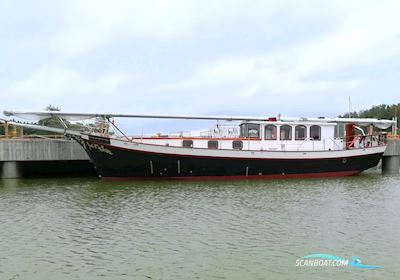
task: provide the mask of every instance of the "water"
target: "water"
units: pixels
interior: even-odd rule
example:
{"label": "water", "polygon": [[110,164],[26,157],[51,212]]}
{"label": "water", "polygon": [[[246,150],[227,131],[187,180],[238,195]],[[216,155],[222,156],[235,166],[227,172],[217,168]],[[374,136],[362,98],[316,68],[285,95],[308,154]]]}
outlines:
{"label": "water", "polygon": [[[203,182],[159,181],[155,182],[102,182],[95,178],[3,180],[0,185],[0,279],[400,279],[400,176],[383,176],[374,172],[355,177],[334,179],[259,181]],[[325,253],[347,258],[357,256],[366,264],[384,266],[375,270],[363,270],[352,268],[313,267],[301,268],[295,266],[296,259],[312,253]]]}

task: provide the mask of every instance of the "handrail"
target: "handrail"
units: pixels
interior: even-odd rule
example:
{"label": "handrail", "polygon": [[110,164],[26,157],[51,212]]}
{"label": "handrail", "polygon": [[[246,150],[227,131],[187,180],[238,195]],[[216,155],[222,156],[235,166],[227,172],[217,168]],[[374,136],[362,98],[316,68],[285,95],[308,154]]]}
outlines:
{"label": "handrail", "polygon": [[299,151],[303,144],[307,142],[307,141],[306,137],[300,144],[297,149],[297,151]]}

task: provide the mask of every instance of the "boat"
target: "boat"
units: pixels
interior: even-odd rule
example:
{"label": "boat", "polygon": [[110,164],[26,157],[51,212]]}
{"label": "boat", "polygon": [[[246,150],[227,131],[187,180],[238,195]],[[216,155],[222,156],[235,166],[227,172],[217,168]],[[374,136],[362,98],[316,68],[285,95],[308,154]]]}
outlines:
{"label": "boat", "polygon": [[[376,132],[374,128],[387,129],[396,122],[389,120],[350,118],[323,118],[248,117],[211,116],[132,115],[128,114],[44,112],[24,112],[4,111],[5,116],[25,117],[34,116],[39,119],[58,117],[64,128],[57,128],[28,124],[23,124],[9,121],[10,124],[61,133],[77,141],[86,151],[102,179],[111,180],[147,178],[192,179],[265,179],[331,177],[355,175],[377,165],[386,149],[387,132]],[[209,130],[193,132],[183,132],[165,135],[158,134],[147,136],[125,136],[114,123],[114,118],[144,118],[194,120],[213,120],[218,123]],[[93,119],[94,118],[103,118],[106,129],[86,131],[70,130],[63,120]],[[114,127],[120,134],[111,135],[107,127]]]}

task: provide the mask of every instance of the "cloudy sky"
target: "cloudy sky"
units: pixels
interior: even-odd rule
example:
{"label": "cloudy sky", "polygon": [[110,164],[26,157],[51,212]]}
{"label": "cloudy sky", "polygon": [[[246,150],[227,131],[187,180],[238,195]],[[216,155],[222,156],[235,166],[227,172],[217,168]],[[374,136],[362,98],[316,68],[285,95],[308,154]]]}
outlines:
{"label": "cloudy sky", "polygon": [[148,0],[144,1],[124,0],[70,0],[66,1],[42,0],[31,1],[0,0],[0,109],[41,110],[48,104],[60,106],[64,111],[137,113],[275,116],[279,113],[286,116],[335,116],[348,110],[348,99],[350,95],[354,110],[363,109],[375,104],[400,102],[400,1],[336,1],[309,0],[305,1],[191,0]]}

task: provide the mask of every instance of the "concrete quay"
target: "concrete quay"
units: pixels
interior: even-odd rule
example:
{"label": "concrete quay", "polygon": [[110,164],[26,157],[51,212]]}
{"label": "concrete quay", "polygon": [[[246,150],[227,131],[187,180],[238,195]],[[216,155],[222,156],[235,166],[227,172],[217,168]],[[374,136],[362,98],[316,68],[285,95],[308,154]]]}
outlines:
{"label": "concrete quay", "polygon": [[400,138],[396,138],[390,139],[390,137],[387,141],[387,147],[382,159],[382,169],[383,173],[396,174],[400,173]]}
{"label": "concrete quay", "polygon": [[93,166],[83,148],[75,141],[63,139],[49,139],[15,138],[5,139],[0,140],[0,178],[38,177],[45,176],[55,176],[96,174]]}

